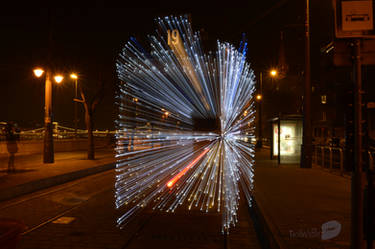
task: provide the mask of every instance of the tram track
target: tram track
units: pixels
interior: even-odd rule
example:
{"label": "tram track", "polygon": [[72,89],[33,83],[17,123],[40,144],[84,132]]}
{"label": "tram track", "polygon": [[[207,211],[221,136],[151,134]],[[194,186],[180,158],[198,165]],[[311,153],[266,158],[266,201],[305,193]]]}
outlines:
{"label": "tram track", "polygon": [[[26,223],[29,227],[22,235],[20,249],[39,248],[53,248],[58,243],[60,247],[69,248],[89,248],[103,240],[107,243],[115,244],[114,248],[130,249],[141,248],[184,248],[189,245],[193,248],[227,249],[246,248],[261,248],[246,246],[248,242],[247,234],[243,236],[237,232],[244,230],[239,221],[238,228],[233,229],[230,234],[221,233],[221,215],[217,213],[205,213],[198,211],[187,211],[183,206],[173,214],[157,211],[147,208],[136,216],[122,229],[116,228],[116,220],[122,210],[115,210],[114,206],[113,171],[108,171],[32,194],[19,198],[0,206],[0,213],[21,210],[12,217],[22,220],[26,217],[35,216]],[[81,241],[86,241],[88,245],[81,247],[68,241],[71,236],[80,236]],[[46,237],[53,237],[61,233],[61,239],[46,246],[42,246]],[[57,224],[53,222],[63,217],[71,217],[75,219],[71,224]],[[44,207],[31,213],[29,207],[34,207],[38,203]],[[92,233],[92,227],[97,227],[96,233]],[[38,217],[38,213],[45,214]],[[72,199],[72,203],[66,202]],[[113,239],[113,233],[117,239]]]}
{"label": "tram track", "polygon": [[59,192],[64,191],[75,186],[77,186],[84,183],[91,182],[97,178],[99,178],[106,175],[113,174],[113,169],[93,175],[88,176],[83,178],[68,182],[60,185],[45,189],[37,191],[37,192],[29,194],[19,197],[17,197],[13,199],[0,202],[0,211],[3,209],[18,205],[31,200],[39,198]]}
{"label": "tram track", "polygon": [[[38,192],[30,194],[10,200],[5,201],[0,204],[0,216],[7,217],[23,221],[22,216],[20,217],[16,215],[8,214],[17,210],[22,210],[26,206],[33,206],[29,203],[45,202],[47,200],[53,200],[55,195],[67,196],[65,205],[59,205],[58,210],[46,210],[51,214],[41,220],[43,221],[25,223],[28,229],[20,235],[26,235],[36,230],[73,211],[80,208],[93,198],[98,195],[108,192],[112,192],[113,186],[111,185],[103,189],[80,195],[75,193],[78,186],[87,185],[95,185],[96,182],[100,182],[104,178],[111,177],[114,173],[112,169],[98,174],[89,176],[81,179],[50,188],[38,191]],[[49,208],[43,207],[43,211]],[[69,202],[69,197],[72,200]]]}
{"label": "tram track", "polygon": [[[62,217],[70,212],[83,206],[86,202],[90,200],[91,199],[86,199],[88,200],[85,200],[75,206],[71,208],[67,209],[53,217],[50,218],[33,227],[28,229],[24,232],[23,231],[22,235],[30,234],[29,233],[46,225],[56,220],[61,217]],[[112,188],[108,188],[106,189],[95,193],[95,195],[98,195],[106,192],[111,191]]]}

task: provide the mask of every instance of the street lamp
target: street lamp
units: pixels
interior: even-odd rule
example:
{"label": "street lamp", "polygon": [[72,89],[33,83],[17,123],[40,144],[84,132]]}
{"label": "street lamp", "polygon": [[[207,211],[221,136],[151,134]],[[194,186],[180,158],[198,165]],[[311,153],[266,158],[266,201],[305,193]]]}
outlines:
{"label": "street lamp", "polygon": [[132,99],[135,104],[135,116],[137,119],[138,113],[137,112],[137,108],[138,98],[133,97],[133,99]]}
{"label": "street lamp", "polygon": [[[75,137],[77,137],[78,122],[77,111],[78,109],[77,105],[77,101],[74,101],[74,117],[75,133]],[[74,99],[77,100],[78,98],[78,90],[77,85],[78,79],[78,75],[74,73],[73,72],[70,76],[71,78],[75,80],[75,95]]]}
{"label": "street lamp", "polygon": [[[44,138],[43,163],[54,163],[54,159],[53,136],[52,113],[52,89],[51,72],[47,69],[45,73],[45,109],[44,126],[45,131]],[[40,68],[33,69],[33,71],[36,77],[40,78],[44,74],[44,70]],[[54,78],[57,83],[61,83],[63,79],[63,76],[57,74]]]}
{"label": "street lamp", "polygon": [[[303,131],[302,154],[302,159],[300,163],[301,168],[312,168],[312,143],[311,120],[311,83],[310,48],[310,16],[309,0],[306,0],[305,3],[305,83],[304,88],[303,111]],[[355,227],[356,231],[359,228]]]}
{"label": "street lamp", "polygon": [[271,77],[276,77],[278,75],[278,71],[276,69],[272,69],[270,72]]}
{"label": "street lamp", "polygon": [[131,151],[134,151],[134,134],[138,124],[137,117],[138,116],[137,109],[138,98],[134,97],[132,98],[132,102],[134,102],[135,109],[134,112],[135,122],[133,126],[132,125],[131,138],[130,145]]}
{"label": "street lamp", "polygon": [[60,83],[61,83],[64,77],[61,75],[56,75],[55,77],[54,75],[55,82],[59,84]]}
{"label": "street lamp", "polygon": [[33,70],[34,73],[36,77],[39,77],[37,78],[41,77],[44,72],[44,70],[40,68],[37,68]]}
{"label": "street lamp", "polygon": [[[262,146],[262,108],[263,90],[263,73],[261,70],[259,80],[260,78],[259,85],[259,90],[257,96],[256,94],[256,99],[258,102],[258,123],[259,127],[258,132],[258,140],[256,146],[257,147],[261,148]],[[279,72],[275,69],[271,69],[269,72],[270,77],[273,78],[277,77],[278,73]]]}

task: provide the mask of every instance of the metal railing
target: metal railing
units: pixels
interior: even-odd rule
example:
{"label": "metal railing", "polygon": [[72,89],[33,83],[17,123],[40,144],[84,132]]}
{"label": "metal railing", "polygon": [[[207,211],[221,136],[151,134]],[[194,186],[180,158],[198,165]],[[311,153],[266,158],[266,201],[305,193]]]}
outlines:
{"label": "metal railing", "polygon": [[315,145],[314,148],[314,160],[315,164],[322,166],[324,168],[328,168],[331,170],[335,169],[339,169],[341,174],[345,173],[344,172],[344,156],[343,149],[339,147],[323,146],[319,146]]}
{"label": "metal railing", "polygon": [[[75,129],[73,128],[62,126],[54,123],[54,127],[53,132],[54,139],[60,139],[83,138],[87,138],[87,134],[88,134],[87,130],[77,129],[77,133],[75,133]],[[44,127],[30,130],[22,130],[17,133],[19,139],[22,140],[39,140],[44,138]],[[115,135],[116,131],[114,130],[106,130],[102,131],[98,130],[94,130],[92,134],[96,137],[106,137]],[[0,130],[0,141],[4,141],[5,139],[5,133],[1,128]]]}
{"label": "metal railing", "polygon": [[[314,145],[313,157],[313,161],[316,165],[320,165],[321,167],[326,168],[332,170],[337,169],[339,170],[341,175],[343,175],[344,171],[344,152],[343,148],[339,147],[325,146]],[[375,155],[375,151],[367,151],[368,157],[368,163],[370,170],[375,170],[374,159]]]}

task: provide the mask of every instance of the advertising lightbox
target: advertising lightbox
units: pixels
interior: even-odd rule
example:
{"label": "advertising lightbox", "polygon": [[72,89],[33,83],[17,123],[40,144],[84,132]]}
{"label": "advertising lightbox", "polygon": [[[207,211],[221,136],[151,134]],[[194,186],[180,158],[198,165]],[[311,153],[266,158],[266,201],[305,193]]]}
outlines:
{"label": "advertising lightbox", "polygon": [[273,156],[278,156],[279,152],[278,150],[280,146],[280,158],[284,163],[295,162],[299,161],[300,157],[302,140],[302,120],[280,120],[280,145],[279,145],[278,137],[279,139],[278,128],[278,122],[272,124],[273,138]]}

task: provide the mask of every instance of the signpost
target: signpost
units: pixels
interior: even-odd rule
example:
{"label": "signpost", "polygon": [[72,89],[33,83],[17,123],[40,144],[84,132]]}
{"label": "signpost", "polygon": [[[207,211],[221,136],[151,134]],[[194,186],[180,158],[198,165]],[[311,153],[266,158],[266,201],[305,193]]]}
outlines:
{"label": "signpost", "polygon": [[[347,40],[336,42],[336,46],[341,53],[337,53],[337,48],[335,51],[334,60],[335,64],[340,66],[353,65],[355,78],[354,91],[355,95],[354,102],[354,164],[351,181],[351,249],[364,249],[364,206],[365,208],[364,194],[365,178],[363,166],[362,149],[362,93],[362,65],[365,61],[366,65],[374,64],[374,59],[370,58],[374,53],[374,40],[364,40],[364,38],[375,39],[373,12],[373,0],[367,0],[348,1],[342,0],[333,0],[333,5],[335,17],[335,32],[336,38],[344,38]],[[367,245],[368,249],[372,248],[372,236],[366,233]],[[368,184],[368,192],[372,193],[372,183]],[[369,169],[365,169],[368,177],[370,174]],[[370,227],[366,227],[367,232],[371,231]],[[371,202],[367,202],[365,207],[371,208],[367,205]],[[370,51],[367,54],[362,51]],[[354,53],[349,52],[352,48]],[[344,45],[342,44],[348,44],[350,47]]]}
{"label": "signpost", "polygon": [[333,0],[333,4],[335,19],[335,32],[336,38],[375,38],[374,24],[373,13],[373,1],[371,0],[343,1],[345,0]]}

